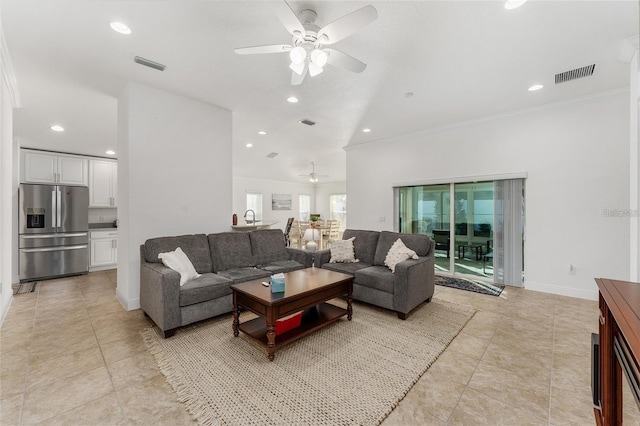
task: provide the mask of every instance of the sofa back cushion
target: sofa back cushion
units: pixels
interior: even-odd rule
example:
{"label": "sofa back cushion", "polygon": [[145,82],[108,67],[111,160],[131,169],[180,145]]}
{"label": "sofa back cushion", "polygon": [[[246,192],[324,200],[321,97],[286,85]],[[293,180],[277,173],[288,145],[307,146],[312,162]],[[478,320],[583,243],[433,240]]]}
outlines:
{"label": "sofa back cushion", "polygon": [[378,239],[380,234],[378,231],[364,230],[356,230],[346,229],[343,234],[343,240],[346,240],[355,236],[354,245],[355,258],[362,262],[369,264],[373,264],[374,256],[376,252],[376,247],[378,243]]}
{"label": "sofa back cushion", "polygon": [[391,247],[399,237],[406,247],[414,251],[419,257],[428,256],[431,249],[431,240],[428,235],[400,233],[385,231],[381,231],[376,250],[373,265],[385,265],[385,259]]}
{"label": "sofa back cushion", "polygon": [[256,230],[248,233],[250,240],[253,257],[254,260],[257,265],[261,265],[275,261],[288,259],[288,255],[286,250],[284,234],[281,229],[266,229],[262,230]]}
{"label": "sofa back cushion", "polygon": [[250,239],[248,233],[242,232],[225,232],[208,235],[210,251],[212,256],[214,272],[222,271],[233,268],[247,267],[256,265],[252,256]]}
{"label": "sofa back cushion", "polygon": [[206,235],[204,234],[194,234],[192,235],[187,235],[167,237],[163,237],[148,239],[144,245],[145,261],[152,263],[161,263],[161,259],[158,258],[158,254],[174,251],[179,246],[192,263],[198,273],[212,272],[212,260]]}

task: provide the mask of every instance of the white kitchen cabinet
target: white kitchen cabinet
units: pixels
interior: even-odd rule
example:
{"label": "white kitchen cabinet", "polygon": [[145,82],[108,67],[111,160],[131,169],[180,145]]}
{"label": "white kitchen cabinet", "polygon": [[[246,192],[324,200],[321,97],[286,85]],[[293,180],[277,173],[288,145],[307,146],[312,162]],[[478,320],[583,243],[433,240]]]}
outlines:
{"label": "white kitchen cabinet", "polygon": [[90,231],[90,271],[95,271],[105,269],[114,269],[117,265],[117,230],[102,230],[98,231]]}
{"label": "white kitchen cabinet", "polygon": [[21,150],[22,157],[21,178],[21,182],[26,183],[37,183],[60,184],[88,186],[88,159],[78,156],[26,150]]}
{"label": "white kitchen cabinet", "polygon": [[92,160],[89,160],[89,188],[90,198],[89,207],[117,207],[117,162],[113,160]]}

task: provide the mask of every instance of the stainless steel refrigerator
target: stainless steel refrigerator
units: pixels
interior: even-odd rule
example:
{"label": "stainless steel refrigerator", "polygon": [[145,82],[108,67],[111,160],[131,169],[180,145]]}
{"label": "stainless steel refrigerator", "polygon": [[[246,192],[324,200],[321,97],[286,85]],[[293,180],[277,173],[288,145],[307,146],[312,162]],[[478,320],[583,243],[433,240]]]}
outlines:
{"label": "stainless steel refrigerator", "polygon": [[89,196],[87,187],[56,185],[21,184],[19,190],[19,277],[21,282],[70,275],[88,273],[89,240],[88,227],[88,212]]}

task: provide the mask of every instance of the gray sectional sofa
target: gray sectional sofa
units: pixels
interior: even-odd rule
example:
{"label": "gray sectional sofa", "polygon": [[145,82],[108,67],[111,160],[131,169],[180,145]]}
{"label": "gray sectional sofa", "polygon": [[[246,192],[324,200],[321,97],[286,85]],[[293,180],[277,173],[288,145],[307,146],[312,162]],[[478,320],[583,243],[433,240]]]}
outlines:
{"label": "gray sectional sofa", "polygon": [[[329,263],[331,256],[330,249],[316,251],[314,266],[354,275],[353,292],[354,299],[395,311],[400,319],[406,319],[409,312],[423,302],[430,301],[434,293],[434,255],[435,243],[427,235],[398,233],[385,231],[355,230],[346,229],[342,235],[344,240],[354,237],[354,253],[358,263]],[[384,264],[388,251],[398,238],[410,249],[416,252],[420,259],[408,259],[397,264],[395,274]]]}
{"label": "gray sectional sofa", "polygon": [[[268,277],[273,274],[311,267],[313,263],[313,253],[298,249],[286,247],[283,231],[277,229],[246,232],[228,232],[205,235],[201,234],[154,238],[147,240],[140,248],[140,304],[142,309],[161,329],[165,338],[173,335],[178,327],[230,312],[233,306],[231,284]],[[181,286],[179,273],[165,266],[158,257],[159,253],[174,251],[178,246],[182,249],[201,276]]]}

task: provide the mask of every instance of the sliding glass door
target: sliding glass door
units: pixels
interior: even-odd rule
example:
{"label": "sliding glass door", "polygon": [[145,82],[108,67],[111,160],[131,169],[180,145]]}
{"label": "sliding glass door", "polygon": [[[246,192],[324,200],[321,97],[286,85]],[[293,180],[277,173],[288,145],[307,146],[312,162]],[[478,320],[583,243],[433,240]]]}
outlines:
{"label": "sliding glass door", "polygon": [[490,277],[492,273],[492,259],[486,256],[491,252],[493,237],[493,230],[494,215],[493,182],[476,182],[470,183],[453,184],[455,196],[455,206],[454,210],[455,224],[455,246],[457,258],[454,271],[458,273],[484,277]]}
{"label": "sliding glass door", "polygon": [[[492,280],[513,285],[521,285],[517,278],[522,276],[522,262],[524,215],[524,195],[522,178],[513,180],[457,183],[400,187],[396,188],[398,205],[398,223],[400,232],[425,234],[430,236],[436,243],[435,258],[435,267],[437,272]],[[494,273],[494,248],[497,244],[498,252],[496,273]],[[505,198],[506,187],[510,191]],[[514,192],[522,197],[514,197]],[[514,262],[512,258],[520,259]],[[497,237],[499,241],[493,241]]]}
{"label": "sliding glass door", "polygon": [[451,271],[450,258],[450,238],[449,234],[451,217],[450,210],[450,185],[438,185],[405,187],[399,188],[399,226],[400,232],[430,235],[436,242],[436,270],[445,271]]}

